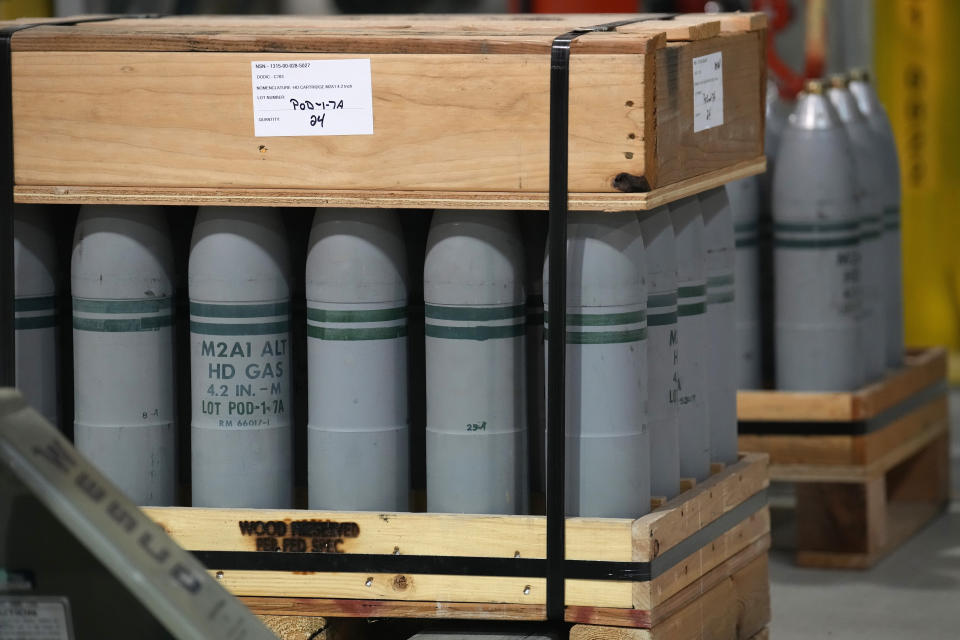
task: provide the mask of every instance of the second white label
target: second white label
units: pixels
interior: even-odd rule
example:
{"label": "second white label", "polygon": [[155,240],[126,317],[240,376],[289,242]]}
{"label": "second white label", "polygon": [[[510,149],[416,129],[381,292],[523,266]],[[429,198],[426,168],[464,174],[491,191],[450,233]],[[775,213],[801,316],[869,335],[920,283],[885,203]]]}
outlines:
{"label": "second white label", "polygon": [[723,98],[722,53],[717,52],[703,56],[694,58],[692,62],[693,72],[693,116],[694,124],[693,129],[694,133],[722,125],[724,121]]}

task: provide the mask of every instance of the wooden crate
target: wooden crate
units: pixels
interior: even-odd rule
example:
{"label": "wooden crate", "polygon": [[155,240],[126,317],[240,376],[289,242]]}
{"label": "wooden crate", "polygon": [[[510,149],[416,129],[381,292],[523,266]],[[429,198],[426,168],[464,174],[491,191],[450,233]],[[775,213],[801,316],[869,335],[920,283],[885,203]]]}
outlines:
{"label": "wooden crate", "polygon": [[[567,519],[566,559],[647,563],[653,579],[642,581],[566,580],[566,620],[576,623],[650,629],[693,607],[701,595],[727,584],[767,555],[770,521],[764,492],[768,484],[767,455],[751,454],[639,519],[575,518]],[[365,554],[502,558],[545,558],[547,525],[543,516],[488,516],[445,514],[245,510],[167,507],[145,509],[182,547],[195,551],[255,551],[262,549],[312,547],[349,554]],[[400,618],[446,618],[500,620],[544,620],[547,614],[544,577],[499,577],[483,575],[439,575],[400,573],[228,570],[210,566],[211,572],[258,615]],[[284,536],[244,535],[244,523],[285,523]],[[324,539],[306,539],[290,534],[296,522],[325,523]],[[769,615],[760,611],[764,624]]]}
{"label": "wooden crate", "polygon": [[[11,41],[16,202],[78,203],[530,209],[547,209],[550,48],[553,38],[573,28],[641,16],[570,16],[170,17],[38,26],[15,33]],[[763,170],[763,125],[765,16],[761,14],[712,14],[629,24],[609,33],[587,33],[571,46],[569,165],[571,209],[632,210],[652,207]],[[250,62],[341,59],[368,58],[372,69],[373,135],[255,137]],[[693,132],[693,58],[722,53],[723,125]]]}
{"label": "wooden crate", "polygon": [[908,351],[903,368],[879,382],[853,393],[801,393],[766,391],[741,391],[738,395],[741,450],[763,452],[769,454],[771,480],[796,483],[797,563],[805,566],[867,568],[908,539],[943,508],[949,496],[949,420],[946,390],[946,352],[941,348]]}

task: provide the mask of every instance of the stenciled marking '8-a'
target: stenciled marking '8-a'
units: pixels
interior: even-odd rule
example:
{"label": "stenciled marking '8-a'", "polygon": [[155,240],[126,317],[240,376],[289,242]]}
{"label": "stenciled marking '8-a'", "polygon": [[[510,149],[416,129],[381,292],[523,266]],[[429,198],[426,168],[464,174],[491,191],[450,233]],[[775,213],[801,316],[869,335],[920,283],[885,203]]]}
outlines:
{"label": "stenciled marking '8-a'", "polygon": [[134,206],[86,206],[81,207],[75,233],[71,270],[73,316],[75,411],[75,445],[134,501],[142,505],[174,505],[176,482],[173,303],[173,257],[165,211],[156,207]]}

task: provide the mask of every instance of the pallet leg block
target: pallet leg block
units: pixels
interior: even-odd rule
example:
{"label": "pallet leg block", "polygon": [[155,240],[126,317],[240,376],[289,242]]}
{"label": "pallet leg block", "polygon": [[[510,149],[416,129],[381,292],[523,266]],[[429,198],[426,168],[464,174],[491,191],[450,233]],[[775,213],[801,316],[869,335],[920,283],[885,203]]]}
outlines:
{"label": "pallet leg block", "polygon": [[939,513],[947,502],[949,490],[949,434],[943,433],[918,452],[887,472],[860,483],[796,483],[797,542],[796,562],[801,566],[831,568],[869,568],[888,553],[902,544]]}

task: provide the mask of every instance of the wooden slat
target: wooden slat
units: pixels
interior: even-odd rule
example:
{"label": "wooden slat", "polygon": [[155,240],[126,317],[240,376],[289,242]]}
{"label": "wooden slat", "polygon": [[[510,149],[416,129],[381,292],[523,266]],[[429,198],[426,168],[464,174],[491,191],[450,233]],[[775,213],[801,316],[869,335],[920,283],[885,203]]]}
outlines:
{"label": "wooden slat", "polygon": [[[190,550],[223,551],[257,551],[257,535],[242,535],[238,522],[263,522],[324,521],[355,524],[359,531],[358,537],[343,537],[336,548],[346,553],[514,558],[544,558],[546,551],[544,516],[516,516],[280,510],[225,509],[176,507],[144,507],[145,512],[159,524],[182,546]],[[631,519],[569,518],[567,522],[566,551],[568,559],[616,561],[631,561]],[[288,528],[287,536],[276,536],[278,542],[291,537]]]}
{"label": "wooden slat", "polygon": [[[294,597],[299,598],[381,599],[438,602],[449,600],[457,602],[529,604],[541,605],[545,603],[545,578],[527,578],[468,576],[333,573],[228,570],[221,573],[220,584],[236,596]],[[622,607],[629,599],[629,588],[626,597],[615,585],[594,595],[598,606]],[[211,575],[218,575],[216,570],[210,570]]]}
{"label": "wooden slat", "polygon": [[797,465],[848,465],[861,464],[856,460],[855,445],[855,437],[847,435],[830,436],[822,435],[740,434],[738,438],[738,448],[743,451],[762,452],[770,455],[772,466]]}
{"label": "wooden slat", "polygon": [[[263,571],[231,570],[220,571],[214,568],[210,571],[228,591],[238,596],[283,597],[361,600],[381,600],[442,603],[448,600],[463,603],[545,605],[545,578],[525,578],[412,574],[379,574]],[[630,609],[632,605],[632,584],[627,582],[567,580],[566,601],[569,605],[616,609]]]}
{"label": "wooden slat", "polygon": [[240,600],[252,611],[259,614],[371,618],[391,617],[404,618],[461,619],[501,621],[546,620],[546,610],[544,605],[530,605],[495,603],[451,602],[417,602],[393,600],[365,600],[277,597],[239,596]]}
{"label": "wooden slat", "polygon": [[[370,55],[373,90],[374,134],[354,136],[253,137],[250,62],[265,59],[262,53],[220,53],[25,52],[13,54],[16,184],[21,185],[243,189],[251,186],[276,189],[392,189],[419,190],[546,191],[548,167],[549,78],[542,56],[506,55]],[[644,56],[574,56],[570,82],[570,191],[613,192],[612,177],[622,173],[645,175],[644,138]],[[272,60],[303,59],[301,54],[270,54]],[[348,55],[306,56],[311,59],[343,59]]]}
{"label": "wooden slat", "polygon": [[803,422],[829,422],[867,420],[898,404],[920,390],[946,378],[946,352],[942,347],[908,350],[903,368],[880,381],[855,392],[822,392],[746,391],[738,391],[738,418],[742,421],[776,422],[780,421]]}
{"label": "wooden slat", "polygon": [[[548,193],[484,192],[335,191],[299,189],[269,189],[149,188],[19,185],[14,190],[15,202],[26,204],[146,204],[170,206],[214,206],[344,207],[407,208],[421,209],[548,210]],[[626,211],[647,210],[743,178],[765,172],[766,166],[765,157],[759,157],[643,193],[571,193],[569,197],[570,210],[609,211]]]}
{"label": "wooden slat", "polygon": [[738,420],[743,421],[776,422],[782,421],[827,422],[850,421],[853,415],[852,394],[845,392],[795,392],[756,390],[740,390],[737,394]]}
{"label": "wooden slat", "polygon": [[869,386],[854,395],[853,420],[865,420],[880,414],[902,402],[920,390],[947,378],[947,354],[945,349],[939,347],[926,350],[907,352],[904,367],[880,382]]}
{"label": "wooden slat", "polygon": [[[69,31],[66,27],[46,26],[34,28],[14,36],[11,49],[19,53],[44,51],[77,52],[245,52],[256,51],[278,53],[447,54],[456,55],[495,54],[516,55],[533,54],[548,55],[555,35],[518,34],[502,33],[495,30],[458,34],[425,32],[393,34],[343,30],[324,32],[301,28],[290,28],[272,33],[257,29],[214,32],[199,28],[163,32],[134,26],[128,29],[121,29],[107,26],[94,33]],[[598,33],[581,36],[570,46],[575,55],[646,54],[660,48],[668,40],[664,30],[648,29],[637,33]]]}
{"label": "wooden slat", "polygon": [[896,420],[879,430],[863,436],[859,436],[854,439],[855,463],[870,465],[882,460],[891,466],[898,463],[887,457],[893,455],[904,442],[908,442],[917,434],[935,422],[945,420],[949,414],[949,403],[946,392]]}
{"label": "wooden slat", "polygon": [[783,472],[789,465],[863,467],[885,460],[891,465],[890,456],[906,442],[928,429],[932,423],[944,418],[948,412],[946,396],[939,396],[905,414],[879,430],[863,435],[744,434],[738,436],[740,450],[768,453],[775,475]]}
{"label": "wooden slat", "polygon": [[702,16],[708,17],[715,16],[719,18],[723,32],[733,32],[758,31],[767,28],[767,14],[763,12],[738,12],[734,13],[712,14],[685,14],[675,17],[676,20],[692,19]]}
{"label": "wooden slat", "polygon": [[[930,443],[948,431],[949,426],[946,416],[925,421],[915,433],[886,454],[877,458],[869,465],[770,464],[770,478],[776,481],[793,482],[862,482],[882,474],[926,447]],[[938,408],[935,404],[933,408],[941,413],[945,407],[945,399],[942,399]]]}
{"label": "wooden slat", "polygon": [[[148,20],[120,19],[104,22],[64,26],[39,27],[13,38],[14,51],[61,50],[85,51],[112,50],[139,51],[248,51],[252,50],[338,52],[344,48],[369,53],[407,52],[412,53],[474,53],[478,52],[527,53],[537,50],[547,52],[554,37],[572,29],[617,21],[644,19],[642,14],[573,14],[522,16],[449,14],[413,16],[298,16],[294,19],[269,16],[225,16],[169,17]],[[583,35],[571,44],[576,53],[610,52],[605,42],[612,42],[619,53],[645,53],[656,47],[643,38],[686,41],[710,38],[722,32],[742,31],[743,19],[712,14],[680,16],[673,20],[650,20],[620,26],[615,33],[595,33]],[[633,36],[628,40],[620,39],[620,35]]]}

